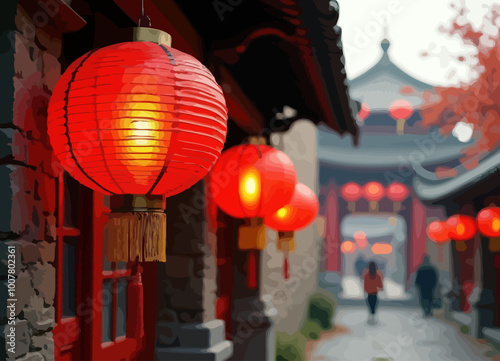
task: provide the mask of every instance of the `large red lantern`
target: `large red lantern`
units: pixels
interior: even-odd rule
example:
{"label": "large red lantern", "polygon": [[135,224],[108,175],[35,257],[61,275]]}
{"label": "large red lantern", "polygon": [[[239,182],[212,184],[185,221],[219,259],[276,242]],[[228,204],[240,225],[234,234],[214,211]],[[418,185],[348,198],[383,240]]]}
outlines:
{"label": "large red lantern", "polygon": [[438,250],[438,262],[442,262],[443,258],[442,249],[444,243],[450,241],[450,228],[446,221],[433,221],[427,226],[426,231],[429,238],[437,244]]}
{"label": "large red lantern", "polygon": [[311,189],[302,183],[295,184],[295,190],[289,204],[285,205],[274,213],[264,217],[264,223],[265,225],[278,231],[279,233],[277,248],[285,254],[283,272],[285,280],[289,277],[288,255],[295,250],[295,237],[294,232],[308,226],[316,218],[319,207],[319,203],[317,197]]}
{"label": "large red lantern", "polygon": [[48,120],[48,131],[54,152],[65,170],[81,183],[97,191],[109,194],[153,194],[169,196],[179,193],[195,184],[207,174],[219,156],[224,144],[227,130],[227,111],[223,94],[211,73],[195,58],[168,46],[142,41],[115,44],[89,52],[72,63],[55,86],[49,105]]}
{"label": "large red lantern", "polygon": [[386,194],[389,199],[394,202],[394,212],[398,212],[400,210],[401,206],[401,202],[406,199],[409,195],[409,191],[407,187],[403,184],[398,182],[393,182],[395,183],[390,184],[387,188]]}
{"label": "large red lantern", "polygon": [[216,162],[224,145],[227,129],[227,112],[223,92],[210,72],[195,58],[170,47],[170,35],[157,30],[137,28],[133,31],[137,41],[121,43],[94,50],[84,55],[71,64],[55,86],[48,108],[48,132],[54,152],[65,171],[85,186],[106,194],[127,196],[113,197],[110,216],[108,261],[151,260],[165,261],[166,221],[162,198],[174,195],[189,188],[203,178]]}
{"label": "large red lantern", "polygon": [[495,252],[500,251],[500,208],[496,207],[488,207],[480,211],[477,216],[478,230],[485,236],[490,237],[490,241],[489,245],[490,251]]}
{"label": "large red lantern", "polygon": [[466,251],[466,246],[465,241],[472,239],[476,234],[477,230],[476,221],[471,217],[463,215],[455,215],[448,218],[447,222],[446,222],[449,227],[449,236],[452,240],[456,241],[457,250],[462,251]]}
{"label": "large red lantern", "polygon": [[355,212],[355,203],[360,199],[362,195],[362,191],[361,186],[353,182],[349,182],[344,185],[341,189],[341,194],[344,199],[348,202],[348,208],[351,212]]}
{"label": "large red lantern", "polygon": [[363,188],[363,197],[369,201],[369,205],[370,211],[378,211],[378,202],[384,197],[385,193],[384,187],[380,183],[376,182],[370,182],[365,184]]}
{"label": "large red lantern", "polygon": [[412,104],[408,101],[404,99],[400,99],[393,102],[390,106],[389,112],[391,116],[397,121],[397,134],[401,136],[404,132],[404,128],[406,120],[412,116],[413,112],[413,108]]}

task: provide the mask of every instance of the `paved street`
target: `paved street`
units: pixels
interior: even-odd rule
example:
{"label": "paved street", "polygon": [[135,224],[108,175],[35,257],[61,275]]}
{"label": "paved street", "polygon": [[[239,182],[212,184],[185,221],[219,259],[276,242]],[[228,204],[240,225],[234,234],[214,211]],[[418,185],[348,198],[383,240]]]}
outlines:
{"label": "paved street", "polygon": [[419,310],[414,308],[380,307],[378,311],[378,323],[374,325],[367,325],[367,312],[365,308],[358,306],[341,306],[336,316],[336,321],[338,332],[324,335],[320,340],[316,342],[309,357],[309,361],[365,361],[380,361],[384,360],[397,361],[434,360],[438,361],[457,360],[495,360],[499,359],[488,345],[481,344],[469,336],[461,334],[455,327],[443,320],[436,318],[422,318]]}

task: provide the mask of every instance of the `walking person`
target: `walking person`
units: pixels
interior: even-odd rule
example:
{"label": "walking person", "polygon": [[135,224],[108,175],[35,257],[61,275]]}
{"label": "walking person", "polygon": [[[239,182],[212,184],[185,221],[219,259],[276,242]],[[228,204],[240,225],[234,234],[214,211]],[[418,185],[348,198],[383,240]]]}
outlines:
{"label": "walking person", "polygon": [[417,289],[418,289],[420,298],[420,304],[424,313],[424,317],[432,316],[433,310],[434,296],[437,283],[438,279],[436,270],[432,265],[430,261],[430,256],[426,255],[423,259],[422,263],[417,270],[416,281],[415,281]]}
{"label": "walking person", "polygon": [[370,324],[376,324],[375,317],[376,309],[378,304],[378,300],[377,293],[383,290],[383,276],[381,271],[379,271],[377,266],[375,262],[371,261],[366,268],[363,273],[364,289],[367,294],[367,303],[369,308],[370,314],[368,322]]}

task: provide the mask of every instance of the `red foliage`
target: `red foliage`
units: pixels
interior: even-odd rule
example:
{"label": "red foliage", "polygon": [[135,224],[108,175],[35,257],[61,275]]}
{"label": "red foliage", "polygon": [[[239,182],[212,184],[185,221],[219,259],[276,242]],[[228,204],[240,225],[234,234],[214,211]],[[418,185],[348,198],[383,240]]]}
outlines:
{"label": "red foliage", "polygon": [[[435,95],[428,91],[424,95],[425,104],[422,108],[423,124],[427,126],[434,125],[440,126],[443,134],[451,133],[455,124],[460,121],[466,121],[474,126],[474,144],[465,149],[462,159],[464,166],[469,169],[476,166],[480,158],[500,145],[500,110],[496,100],[500,98],[500,40],[497,23],[500,18],[500,6],[494,4],[484,19],[480,30],[476,31],[466,17],[466,9],[457,7],[457,14],[450,28],[440,29],[452,36],[456,35],[460,36],[465,44],[476,48],[477,52],[474,56],[476,61],[472,61],[472,70],[478,73],[478,77],[468,84],[461,84],[455,87],[438,87],[434,89]],[[497,29],[492,36],[490,30],[485,32],[486,28],[491,29],[492,27]],[[465,57],[458,57],[458,61],[463,61]]]}

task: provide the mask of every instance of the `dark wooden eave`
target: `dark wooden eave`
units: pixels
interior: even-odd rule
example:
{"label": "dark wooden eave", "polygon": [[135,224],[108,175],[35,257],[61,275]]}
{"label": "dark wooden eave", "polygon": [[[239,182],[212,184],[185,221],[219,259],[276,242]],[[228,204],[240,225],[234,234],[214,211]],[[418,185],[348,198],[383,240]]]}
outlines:
{"label": "dark wooden eave", "polygon": [[298,117],[306,117],[317,123],[323,121],[332,128],[341,133],[350,133],[357,137],[357,127],[350,108],[340,40],[340,30],[336,25],[338,18],[338,7],[329,5],[329,1],[311,0],[284,0],[224,1],[220,0],[195,3],[177,0],[176,3],[195,28],[202,38],[208,62],[223,63],[230,72],[243,91],[252,100],[263,115],[265,122],[264,127],[268,130],[285,130],[294,119],[284,124],[275,121],[274,115],[286,104],[298,110]]}

